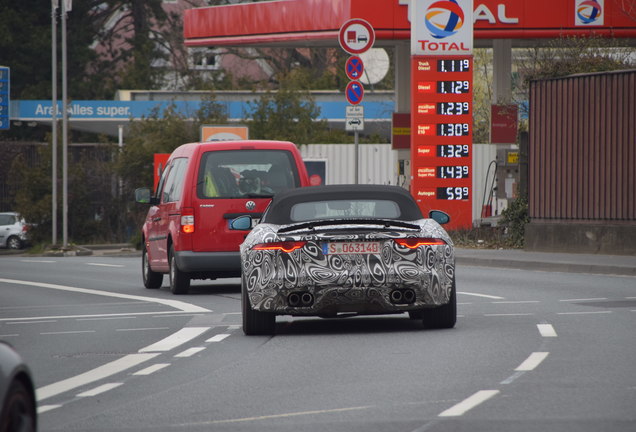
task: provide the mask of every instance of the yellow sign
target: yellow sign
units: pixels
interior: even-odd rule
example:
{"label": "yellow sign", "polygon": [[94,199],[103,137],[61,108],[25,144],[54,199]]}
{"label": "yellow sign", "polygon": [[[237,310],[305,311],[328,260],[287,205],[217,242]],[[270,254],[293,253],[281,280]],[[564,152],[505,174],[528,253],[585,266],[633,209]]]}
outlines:
{"label": "yellow sign", "polygon": [[508,152],[507,155],[507,163],[510,164],[518,164],[519,162],[519,153],[517,152]]}

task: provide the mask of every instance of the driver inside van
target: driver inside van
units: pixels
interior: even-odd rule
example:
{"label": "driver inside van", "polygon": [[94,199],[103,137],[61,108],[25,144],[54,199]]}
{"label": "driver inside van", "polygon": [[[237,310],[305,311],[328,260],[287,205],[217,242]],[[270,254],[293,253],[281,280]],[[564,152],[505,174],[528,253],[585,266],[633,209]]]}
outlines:
{"label": "driver inside van", "polygon": [[266,185],[264,181],[259,174],[266,175],[266,172],[259,172],[255,170],[246,170],[241,173],[242,177],[239,181],[239,189],[241,193],[246,194],[256,194],[271,195],[275,192]]}

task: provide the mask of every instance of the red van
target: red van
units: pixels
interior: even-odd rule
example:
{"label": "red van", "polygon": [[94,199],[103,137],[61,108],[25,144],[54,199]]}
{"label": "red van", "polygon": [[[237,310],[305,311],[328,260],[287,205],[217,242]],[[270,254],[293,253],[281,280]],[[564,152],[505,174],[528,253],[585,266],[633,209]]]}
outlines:
{"label": "red van", "polygon": [[297,148],[292,142],[247,140],[249,141],[223,141],[185,144],[175,149],[169,158],[153,197],[149,188],[136,189],[136,201],[151,204],[142,229],[142,273],[144,286],[152,290],[161,287],[164,274],[168,272],[171,290],[175,295],[188,293],[191,279],[210,279],[241,276],[239,247],[248,231],[231,229],[230,224],[236,218],[247,214],[257,221],[273,196],[280,191],[309,185],[307,171]]}

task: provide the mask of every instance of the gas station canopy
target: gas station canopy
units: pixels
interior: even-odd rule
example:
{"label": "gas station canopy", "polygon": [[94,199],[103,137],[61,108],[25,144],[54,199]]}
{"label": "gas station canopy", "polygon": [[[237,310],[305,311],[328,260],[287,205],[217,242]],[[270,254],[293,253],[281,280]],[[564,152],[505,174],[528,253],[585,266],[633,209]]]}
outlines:
{"label": "gas station canopy", "polygon": [[[338,32],[343,23],[350,19],[359,18],[368,21],[376,32],[376,46],[389,46],[410,39],[410,0],[279,0],[208,7],[186,10],[184,18],[184,37],[187,46],[288,46],[292,47],[337,46]],[[490,46],[492,39],[512,39],[515,46],[537,45],[539,39],[550,39],[569,36],[597,36],[636,39],[636,9],[631,1],[615,0],[474,0],[474,34],[476,46]]]}

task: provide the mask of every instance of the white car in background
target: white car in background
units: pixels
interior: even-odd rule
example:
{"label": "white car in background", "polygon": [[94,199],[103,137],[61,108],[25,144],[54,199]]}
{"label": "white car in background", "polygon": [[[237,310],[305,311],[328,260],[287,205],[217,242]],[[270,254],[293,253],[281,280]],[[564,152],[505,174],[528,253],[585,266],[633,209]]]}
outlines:
{"label": "white car in background", "polygon": [[19,214],[14,212],[4,212],[0,214],[0,247],[11,249],[22,249],[28,242],[27,234],[29,226]]}

